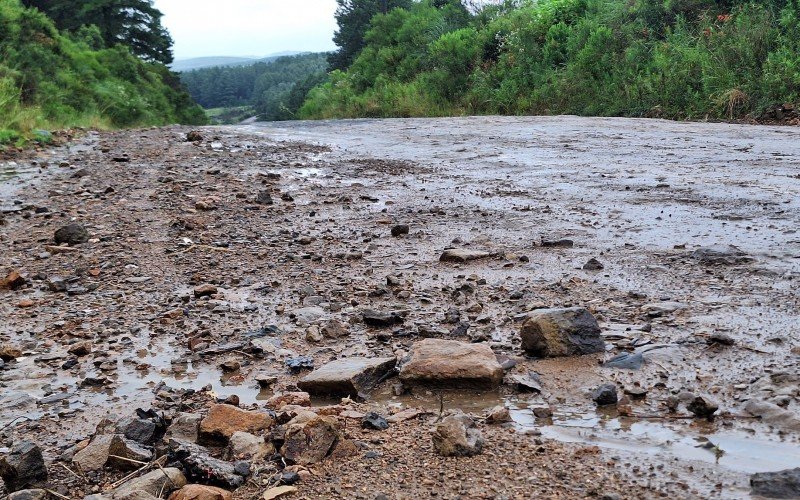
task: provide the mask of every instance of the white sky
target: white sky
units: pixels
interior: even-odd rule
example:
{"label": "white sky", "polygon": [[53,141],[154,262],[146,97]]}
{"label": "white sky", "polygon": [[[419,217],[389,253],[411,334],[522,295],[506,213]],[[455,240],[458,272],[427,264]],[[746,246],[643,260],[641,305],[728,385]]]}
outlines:
{"label": "white sky", "polygon": [[332,38],[336,25],[334,17],[336,0],[154,0],[155,6],[164,13],[163,23],[170,32],[174,40],[174,54],[176,59],[210,56],[261,56],[284,51],[326,51],[335,49]]}

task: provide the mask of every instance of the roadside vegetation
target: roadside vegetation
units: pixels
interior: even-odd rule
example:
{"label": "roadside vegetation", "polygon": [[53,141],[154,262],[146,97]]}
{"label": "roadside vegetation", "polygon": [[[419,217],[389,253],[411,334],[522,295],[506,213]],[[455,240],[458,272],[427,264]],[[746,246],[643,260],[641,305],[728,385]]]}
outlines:
{"label": "roadside vegetation", "polygon": [[314,53],[280,57],[270,61],[243,66],[211,67],[181,73],[181,78],[195,101],[208,110],[214,110],[212,119],[219,123],[236,123],[242,119],[256,115],[263,120],[284,120],[296,118],[297,111],[302,105],[309,90],[326,79],[327,53]]}
{"label": "roadside vegetation", "polygon": [[460,0],[395,0],[393,9],[375,13],[366,24],[358,8],[381,3],[368,0],[339,0],[339,52],[333,56],[329,78],[310,92],[298,115],[307,118],[431,116],[469,114],[561,114],[662,117],[676,119],[737,119],[758,115],[773,107],[800,101],[800,0],[521,0],[490,4],[478,9],[468,9]]}
{"label": "roadside vegetation", "polygon": [[[45,131],[74,127],[113,128],[177,123],[200,124],[207,120],[201,108],[194,103],[176,75],[163,64],[171,59],[171,41],[165,31],[154,38],[136,33],[131,26],[159,17],[152,11],[137,11],[134,3],[104,1],[107,14],[119,13],[108,5],[125,10],[125,16],[134,16],[137,12],[145,17],[109,17],[116,27],[93,24],[102,21],[94,7],[103,2],[81,2],[82,8],[74,7],[70,11],[64,2],[47,2],[45,9],[60,7],[64,16],[70,14],[69,21],[62,20],[65,27],[59,31],[53,19],[35,7],[26,7],[18,0],[0,0],[0,144],[22,144],[30,140],[46,141],[51,135]],[[138,1],[139,7],[151,6],[150,1]],[[85,14],[86,24],[80,21]]]}

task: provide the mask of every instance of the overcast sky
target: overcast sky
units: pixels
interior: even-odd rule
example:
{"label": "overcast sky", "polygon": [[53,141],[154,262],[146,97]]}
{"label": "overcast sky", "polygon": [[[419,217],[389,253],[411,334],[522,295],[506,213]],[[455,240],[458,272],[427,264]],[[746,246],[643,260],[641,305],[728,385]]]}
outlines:
{"label": "overcast sky", "polygon": [[332,38],[336,25],[333,15],[336,7],[336,0],[155,0],[155,6],[164,13],[163,22],[173,37],[175,59],[209,56],[264,56],[281,51],[325,51],[334,49]]}

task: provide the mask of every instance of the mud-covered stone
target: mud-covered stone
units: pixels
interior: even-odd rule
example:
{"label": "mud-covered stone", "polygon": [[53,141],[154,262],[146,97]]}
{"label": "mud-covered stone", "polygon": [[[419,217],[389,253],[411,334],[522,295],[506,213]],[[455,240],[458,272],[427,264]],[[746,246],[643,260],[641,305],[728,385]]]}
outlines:
{"label": "mud-covered stone", "polygon": [[228,457],[239,458],[250,458],[259,459],[273,454],[275,449],[272,443],[267,443],[263,436],[258,436],[245,432],[235,432],[230,438],[227,453]]}
{"label": "mud-covered stone", "polygon": [[425,385],[452,388],[493,388],[498,386],[503,376],[503,369],[497,361],[495,354],[487,344],[473,344],[457,341],[434,339],[425,339],[412,345],[410,357],[400,369],[400,380],[408,386]]}
{"label": "mud-covered stone", "polygon": [[27,490],[22,490],[12,493],[7,496],[7,500],[47,500],[49,495],[46,490],[42,489],[25,489]]}
{"label": "mud-covered stone", "polygon": [[48,474],[41,450],[36,444],[30,441],[23,441],[14,444],[9,454],[0,458],[0,476],[3,480],[7,490],[11,492],[42,485],[47,481]]}
{"label": "mud-covered stone", "polygon": [[267,413],[246,411],[227,404],[219,404],[211,407],[207,416],[201,421],[199,429],[199,441],[204,442],[225,442],[237,431],[256,433],[270,428],[274,422],[273,418]]}
{"label": "mud-covered stone", "polygon": [[605,346],[601,334],[601,330],[593,315],[583,307],[536,310],[523,324],[521,330],[522,347],[528,354],[538,357],[556,357],[580,355],[602,352]]}
{"label": "mud-covered stone", "polygon": [[396,364],[396,358],[373,358],[351,357],[333,361],[322,366],[305,377],[298,382],[298,387],[312,394],[354,395],[371,390],[377,382],[387,376],[394,368]]}
{"label": "mud-covered stone", "polygon": [[165,437],[168,439],[178,439],[184,441],[195,443],[198,439],[200,423],[202,419],[201,415],[189,413],[179,413],[173,418],[171,423],[167,429]]}
{"label": "mud-covered stone", "polygon": [[618,396],[617,387],[611,383],[606,383],[601,385],[592,392],[592,400],[599,406],[608,406],[617,404],[618,400]]}
{"label": "mud-covered stone", "polygon": [[467,416],[462,414],[447,417],[437,424],[432,435],[432,440],[434,448],[440,455],[447,457],[459,457],[479,455],[482,452],[484,441],[480,430],[475,427],[475,423]]}

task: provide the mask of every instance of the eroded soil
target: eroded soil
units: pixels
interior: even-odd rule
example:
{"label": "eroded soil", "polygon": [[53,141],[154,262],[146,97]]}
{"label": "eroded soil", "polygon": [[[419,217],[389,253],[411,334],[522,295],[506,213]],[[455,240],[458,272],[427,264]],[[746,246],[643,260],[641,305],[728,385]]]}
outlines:
{"label": "eroded soil", "polygon": [[[98,491],[120,477],[78,477],[56,464],[92,433],[99,420],[149,408],[171,412],[200,402],[237,394],[243,407],[261,404],[275,393],[291,390],[305,371],[288,371],[286,361],[308,355],[316,367],[342,356],[405,356],[415,339],[434,337],[489,343],[495,352],[517,361],[508,374],[537,372],[542,393],[522,393],[505,384],[497,393],[422,393],[394,396],[390,379],[354,409],[388,414],[412,406],[432,412],[379,433],[348,427],[351,438],[364,443],[364,453],[344,461],[325,461],[311,468],[311,478],[296,485],[306,497],[405,498],[421,494],[489,498],[617,496],[626,497],[747,497],[749,473],[800,467],[797,427],[800,331],[800,133],[795,129],[716,124],[683,124],[651,120],[483,117],[456,119],[290,123],[202,129],[203,142],[185,142],[187,129],[173,128],[86,136],[80,142],[1,169],[0,275],[18,269],[29,281],[21,290],[0,292],[0,344],[20,347],[24,354],[0,369],[0,423],[5,447],[24,437],[42,444],[60,494],[72,498]],[[586,306],[602,324],[608,352],[579,358],[537,360],[524,356],[519,346],[519,324],[532,309]],[[511,408],[512,425],[482,425],[488,448],[479,458],[441,459],[430,449],[429,428],[439,412],[460,409],[478,415],[499,404]],[[682,406],[670,413],[668,400],[688,394],[710,394],[721,403],[714,422],[698,421]],[[53,250],[53,231],[71,222],[85,224],[93,239],[68,251]],[[609,380],[629,394],[618,408],[597,410],[588,393]],[[462,264],[439,263],[441,250],[451,246],[489,250],[496,257]],[[369,329],[359,318],[364,307],[405,314],[402,326]],[[348,325],[348,337],[320,340],[313,324],[332,317]],[[751,400],[771,402],[787,413],[766,423],[744,409]],[[256,499],[274,471],[267,467],[236,495]],[[622,353],[642,354],[639,370],[600,365]],[[272,389],[260,389],[254,378],[263,371],[280,374]],[[92,341],[92,354],[77,357],[67,352],[77,341]],[[194,298],[192,288],[209,282],[219,289],[213,297]],[[530,408],[551,407],[553,418],[536,418]],[[407,223],[410,234],[393,238],[390,227]],[[542,241],[573,240],[572,247],[542,247]],[[243,366],[225,375],[219,365],[231,359]],[[261,191],[271,192],[272,206],[254,203]],[[599,270],[582,269],[592,257],[604,266]]]}

